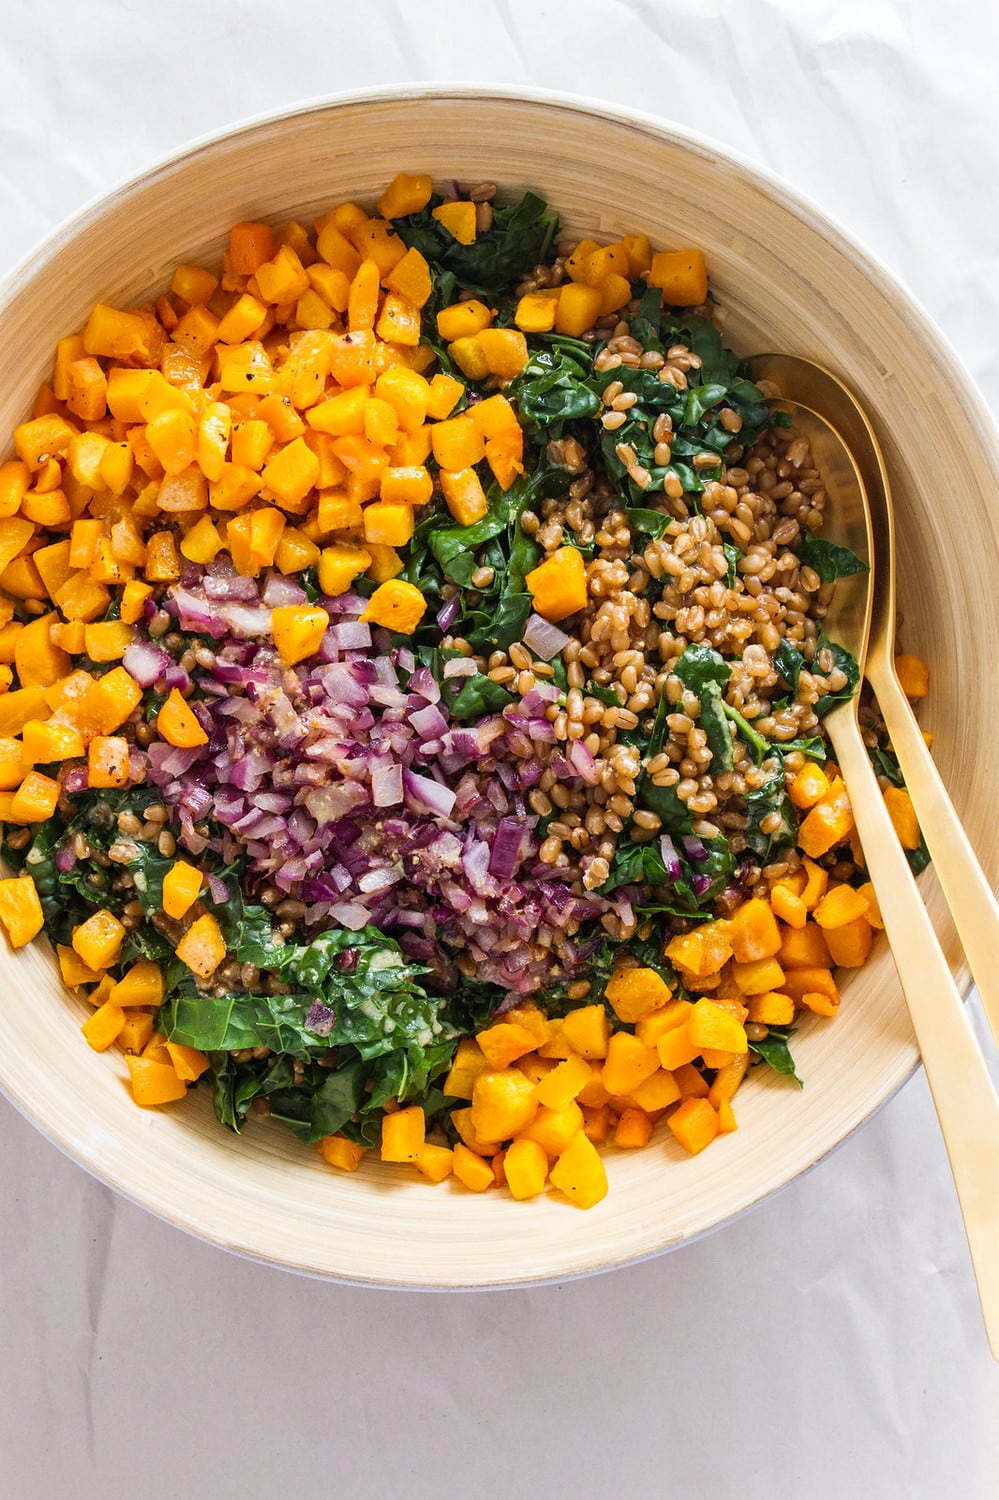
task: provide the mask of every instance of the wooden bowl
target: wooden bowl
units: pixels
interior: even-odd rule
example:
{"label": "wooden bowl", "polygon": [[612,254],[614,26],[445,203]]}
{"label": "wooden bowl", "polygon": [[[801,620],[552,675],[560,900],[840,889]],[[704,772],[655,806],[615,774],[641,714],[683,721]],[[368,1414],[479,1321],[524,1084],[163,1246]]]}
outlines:
{"label": "wooden bowl", "polygon": [[[234,220],[312,218],[337,200],[373,200],[398,169],[430,171],[436,180],[495,181],[510,193],[529,185],[557,205],[567,233],[611,240],[628,230],[645,231],[660,245],[702,245],[730,340],[744,354],[777,348],[813,356],[844,377],[863,398],[887,450],[897,500],[904,644],[930,661],[932,685],[924,716],[939,767],[991,879],[999,876],[999,823],[992,807],[999,700],[999,617],[990,606],[998,537],[999,448],[989,415],[943,338],[890,275],[833,222],[782,184],[698,138],[652,119],[564,97],[475,89],[415,90],[346,97],[248,125],[193,147],[79,214],[9,278],[0,302],[0,432],[10,434],[50,369],[56,339],[80,327],[95,299],[137,301],[164,287],[178,260],[217,259]],[[85,1009],[62,988],[49,952],[38,944],[14,954],[0,944],[0,1084],[19,1109],[83,1166],[139,1204],[211,1242],[296,1270],[359,1282],[439,1288],[500,1285],[567,1277],[629,1262],[684,1242],[730,1219],[812,1166],[877,1109],[913,1070],[917,1056],[888,948],[883,941],[869,963],[845,981],[841,1014],[834,1022],[803,1022],[795,1047],[805,1091],[758,1070],[739,1094],[739,1130],[692,1159],[667,1138],[638,1153],[609,1153],[610,1196],[586,1214],[546,1197],[519,1205],[503,1194],[472,1195],[452,1182],[433,1189],[405,1169],[370,1161],[354,1176],[341,1176],[276,1125],[253,1124],[238,1138],[217,1125],[206,1089],[181,1106],[144,1113],[129,1100],[121,1055],[91,1053],[78,1031]],[[964,983],[954,931],[929,871],[922,885],[943,944]]]}

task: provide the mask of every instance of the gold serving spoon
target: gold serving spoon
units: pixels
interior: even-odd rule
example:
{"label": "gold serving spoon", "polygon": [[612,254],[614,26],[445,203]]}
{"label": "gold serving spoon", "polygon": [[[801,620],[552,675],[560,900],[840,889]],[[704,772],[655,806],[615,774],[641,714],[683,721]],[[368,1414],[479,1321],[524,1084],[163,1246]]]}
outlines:
{"label": "gold serving spoon", "polygon": [[[850,802],[939,1120],[961,1208],[991,1351],[999,1360],[999,1100],[969,1022],[962,999],[935,934],[885,803],[861,733],[857,695],[833,708],[823,720],[848,790]],[[855,655],[863,675],[867,670],[874,600],[884,582],[874,574],[881,555],[875,551],[871,511],[861,473],[841,437],[825,418],[798,401],[776,400],[772,405],[790,412],[796,431],[808,439],[829,496],[826,534],[870,561],[870,573],[839,580],[824,625],[828,635]]]}
{"label": "gold serving spoon", "polygon": [[894,666],[896,603],[894,520],[890,486],[884,457],[867,415],[848,388],[829,371],[799,356],[767,353],[752,360],[753,378],[773,381],[782,394],[823,414],[843,439],[863,479],[871,512],[878,580],[874,594],[866,676],[872,686],[928,848],[994,1036],[999,1042],[999,907],[950,800],[901,685]]}

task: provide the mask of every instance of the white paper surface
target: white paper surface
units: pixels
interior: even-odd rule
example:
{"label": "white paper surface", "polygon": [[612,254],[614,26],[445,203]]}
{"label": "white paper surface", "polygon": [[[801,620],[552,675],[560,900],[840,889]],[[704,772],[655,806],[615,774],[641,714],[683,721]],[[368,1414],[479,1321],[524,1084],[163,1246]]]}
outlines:
{"label": "white paper surface", "polygon": [[[415,1500],[595,1494],[887,1500],[990,1500],[997,1490],[999,1374],[987,1354],[957,1206],[922,1075],[830,1161],[733,1227],[647,1265],[565,1286],[513,1293],[436,1296],[343,1289],[255,1266],[188,1239],[94,1183],[0,1101],[4,1210],[0,1222],[0,1495],[9,1500],[202,1497],[406,1495]],[[191,138],[250,114],[347,88],[428,80],[536,84],[637,106],[701,130],[784,175],[863,238],[927,305],[999,412],[999,90],[994,86],[999,20],[975,0],[739,0],[478,0],[369,0],[364,7],[320,0],[135,3],[6,0],[0,32],[0,272],[84,201]]]}

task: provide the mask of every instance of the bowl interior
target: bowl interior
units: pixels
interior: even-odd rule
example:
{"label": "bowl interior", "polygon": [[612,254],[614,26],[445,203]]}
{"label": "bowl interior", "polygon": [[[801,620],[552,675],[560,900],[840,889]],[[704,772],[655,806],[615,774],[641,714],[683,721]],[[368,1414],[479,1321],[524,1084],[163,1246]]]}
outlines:
{"label": "bowl interior", "polygon": [[[96,298],[134,302],[163,287],[178,260],[217,259],[234,220],[312,218],[342,198],[372,200],[399,169],[541,192],[561,211],[566,233],[608,239],[638,229],[663,246],[700,244],[705,250],[728,341],[745,355],[771,348],[810,354],[847,379],[864,401],[885,443],[899,512],[901,605],[905,646],[930,660],[933,684],[924,717],[941,771],[991,879],[999,873],[999,826],[976,790],[994,764],[991,736],[999,715],[999,675],[979,665],[997,659],[999,616],[978,603],[991,597],[987,562],[997,554],[997,454],[987,415],[942,340],[885,273],[821,215],[781,187],[701,142],[653,122],[574,102],[471,90],[385,95],[338,101],[246,127],[186,153],[83,213],[12,277],[0,311],[0,432],[9,434],[50,369],[55,340],[80,326]],[[917,1056],[889,952],[883,942],[871,961],[846,982],[842,1012],[833,1023],[803,1023],[795,1048],[806,1089],[755,1073],[739,1096],[739,1131],[690,1159],[669,1138],[640,1153],[613,1155],[608,1199],[585,1215],[545,1198],[516,1206],[500,1195],[472,1195],[449,1183],[432,1191],[405,1170],[368,1162],[353,1178],[334,1173],[279,1128],[257,1123],[237,1138],[216,1124],[206,1090],[175,1110],[143,1112],[130,1103],[118,1054],[93,1055],[78,1032],[85,1008],[65,993],[45,950],[0,951],[0,1083],[11,1099],[73,1157],[134,1200],[207,1239],[296,1269],[359,1281],[436,1287],[507,1284],[583,1273],[651,1254],[724,1222],[812,1165],[877,1108],[912,1070]],[[954,970],[961,962],[955,934],[929,871],[922,886]],[[960,475],[961,540],[940,516],[939,475]]]}

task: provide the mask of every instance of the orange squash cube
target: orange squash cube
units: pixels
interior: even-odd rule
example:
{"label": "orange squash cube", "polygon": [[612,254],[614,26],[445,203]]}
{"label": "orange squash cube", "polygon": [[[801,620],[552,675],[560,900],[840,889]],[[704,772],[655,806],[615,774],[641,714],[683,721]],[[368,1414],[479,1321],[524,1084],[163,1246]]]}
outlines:
{"label": "orange squash cube", "polygon": [[581,553],[574,547],[565,546],[558,549],[540,565],[527,574],[525,581],[528,591],[532,594],[536,611],[549,621],[556,623],[585,607],[588,600],[585,567]]}
{"label": "orange squash cube", "polygon": [[603,1060],[607,1054],[610,1032],[609,1023],[606,1011],[602,1003],[581,1007],[569,1013],[562,1021],[562,1030],[566,1041],[580,1057],[589,1060]]}
{"label": "orange squash cube", "polygon": [[657,252],[652,257],[652,264],[647,276],[649,284],[662,289],[664,303],[669,306],[682,307],[700,306],[706,299],[708,292],[708,279],[703,253],[698,247],[668,252]]}
{"label": "orange squash cube", "polygon": [[158,733],[169,743],[180,748],[191,748],[208,743],[208,737],[194,713],[178,690],[174,687],[157,715],[156,724]]}
{"label": "orange squash cube", "polygon": [[550,1173],[550,1182],[557,1188],[577,1207],[585,1209],[595,1206],[606,1196],[608,1186],[605,1167],[596,1148],[584,1132],[580,1131],[555,1164]]}
{"label": "orange squash cube", "polygon": [[620,1149],[640,1149],[648,1145],[652,1135],[653,1123],[645,1109],[634,1106],[627,1106],[621,1114],[613,1138],[613,1144]]}
{"label": "orange squash cube", "polygon": [[634,1024],[646,1015],[668,1003],[672,998],[670,987],[658,972],[652,968],[619,967],[612,976],[606,988],[606,997],[620,1020],[627,1024]]}
{"label": "orange squash cube", "polygon": [[0,920],[13,947],[18,948],[27,944],[42,930],[44,918],[40,900],[34,880],[30,875],[0,879]]}
{"label": "orange squash cube", "polygon": [[360,618],[383,626],[392,631],[408,634],[415,630],[427,608],[427,602],[420,590],[404,580],[392,579],[383,583],[375,590]]}
{"label": "orange squash cube", "polygon": [[449,201],[440,204],[432,210],[432,216],[441,223],[451,236],[461,244],[469,245],[475,242],[477,233],[476,218],[476,205],[469,201]]}
{"label": "orange squash cube", "polygon": [[95,736],[87,747],[88,763],[88,781],[90,787],[119,787],[127,784],[130,774],[130,759],[129,742],[122,736]]}
{"label": "orange squash cube", "polygon": [[548,1156],[544,1148],[535,1140],[528,1138],[520,1138],[512,1142],[505,1154],[504,1165],[506,1184],[514,1198],[524,1200],[542,1193],[548,1173]]}
{"label": "orange squash cube", "polygon": [[490,1164],[460,1141],[453,1148],[453,1175],[473,1192],[484,1192],[495,1184],[495,1178]]}
{"label": "orange squash cube", "polygon": [[626,1032],[614,1032],[609,1039],[607,1057],[603,1063],[601,1080],[610,1095],[628,1095],[656,1071],[661,1062],[656,1050],[648,1046],[638,1038]]}
{"label": "orange squash cube", "polygon": [[386,1115],[382,1119],[380,1153],[382,1161],[397,1162],[414,1162],[425,1144],[425,1115],[421,1106],[412,1106]]}
{"label": "orange squash cube", "polygon": [[177,859],[164,876],[162,885],[163,893],[163,909],[169,917],[179,920],[183,918],[199,896],[203,885],[203,877],[200,871],[182,859]]}
{"label": "orange squash cube", "polygon": [[177,945],[175,954],[200,978],[209,978],[225,956],[226,948],[217,919],[209,912],[196,919]]}
{"label": "orange squash cube", "polygon": [[580,337],[599,319],[603,293],[597,288],[591,287],[582,282],[573,281],[561,287],[556,307],[555,322],[555,331],[573,337]]}
{"label": "orange squash cube", "polygon": [[714,1140],[719,1128],[718,1114],[706,1098],[686,1098],[669,1117],[668,1125],[678,1143],[691,1154],[697,1154]]}
{"label": "orange squash cube", "polygon": [[323,1138],[316,1143],[316,1149],[328,1164],[346,1172],[354,1172],[358,1170],[366,1148],[359,1143],[337,1134]]}
{"label": "orange squash cube", "polygon": [[187,1086],[178,1076],[172,1064],[160,1061],[153,1057],[144,1055],[138,1057],[126,1055],[126,1061],[129,1071],[132,1096],[135,1103],[143,1107],[152,1107],[186,1098]]}
{"label": "orange squash cube", "polygon": [[81,959],[89,968],[99,971],[111,967],[117,960],[126,932],[120,921],[108,909],[100,909],[73,930],[72,947]]}

